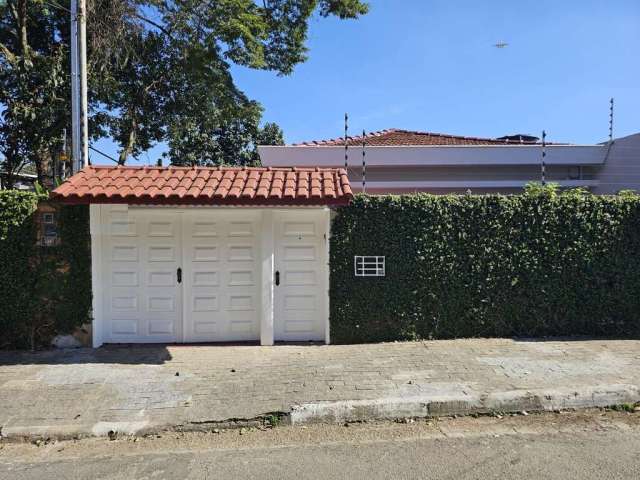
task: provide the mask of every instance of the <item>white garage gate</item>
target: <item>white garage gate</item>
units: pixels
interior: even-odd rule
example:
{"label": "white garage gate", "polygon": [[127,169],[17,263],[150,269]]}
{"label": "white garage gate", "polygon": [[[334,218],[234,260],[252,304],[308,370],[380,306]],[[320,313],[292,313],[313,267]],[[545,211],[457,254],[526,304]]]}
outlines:
{"label": "white garage gate", "polygon": [[236,210],[145,208],[130,208],[119,206],[102,206],[102,225],[106,227],[102,240],[102,278],[104,301],[104,342],[174,342],[247,341],[259,339],[259,248],[260,212]]}
{"label": "white garage gate", "polygon": [[101,302],[101,321],[96,326],[99,343],[148,343],[260,341],[267,344],[271,335],[274,341],[326,341],[328,333],[328,209],[271,210],[191,207],[187,208],[139,207],[123,205],[92,205],[94,250],[100,258],[94,273],[98,287],[94,289]]}
{"label": "white garage gate", "polygon": [[329,341],[329,247],[330,207],[347,204],[353,198],[345,170],[310,168],[156,167],[122,167],[90,166],[83,169],[52,192],[52,198],[65,204],[90,204],[93,305],[93,344],[116,343],[233,342],[258,341],[266,346],[279,341]]}

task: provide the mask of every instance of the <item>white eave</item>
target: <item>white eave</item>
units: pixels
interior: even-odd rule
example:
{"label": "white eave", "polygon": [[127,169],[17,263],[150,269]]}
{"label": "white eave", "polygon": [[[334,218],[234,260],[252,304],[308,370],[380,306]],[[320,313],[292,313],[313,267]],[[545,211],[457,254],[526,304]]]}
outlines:
{"label": "white eave", "polygon": [[[492,166],[540,165],[542,149],[540,145],[450,145],[446,146],[366,146],[366,163],[370,166]],[[345,146],[258,146],[262,166],[336,167],[344,166]],[[550,165],[603,165],[608,145],[546,145],[546,163]],[[349,146],[349,165],[357,166],[362,164],[362,146]]]}
{"label": "white eave", "polygon": [[[530,179],[523,179],[519,180],[467,180],[445,181],[374,181],[366,183],[367,191],[373,192],[382,191],[421,191],[431,189],[437,190],[442,189],[517,189],[522,188],[533,180]],[[557,184],[561,187],[566,188],[571,188],[580,187],[591,188],[599,185],[599,180],[549,180],[549,183]],[[352,189],[355,191],[362,191],[362,185],[357,182],[352,182]]]}

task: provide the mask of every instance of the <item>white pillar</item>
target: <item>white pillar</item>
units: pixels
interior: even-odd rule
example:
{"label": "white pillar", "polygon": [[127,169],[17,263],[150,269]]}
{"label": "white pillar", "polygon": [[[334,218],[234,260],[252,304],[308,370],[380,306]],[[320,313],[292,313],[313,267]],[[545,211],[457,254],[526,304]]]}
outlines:
{"label": "white pillar", "polygon": [[274,345],[274,271],[274,212],[270,209],[266,209],[262,212],[261,235],[261,306],[260,329],[260,341],[261,345]]}
{"label": "white pillar", "polygon": [[332,211],[328,208],[324,208],[323,213],[324,217],[325,233],[324,237],[325,241],[325,251],[324,249],[325,261],[323,262],[324,270],[325,304],[324,312],[325,320],[325,344],[330,344],[330,291],[329,293],[330,285],[330,240],[332,216]]}
{"label": "white pillar", "polygon": [[90,204],[90,225],[91,247],[92,304],[92,343],[94,348],[100,347],[103,343],[103,325],[104,321],[103,316],[103,304],[102,300],[103,296],[102,273],[102,233],[101,205],[97,204]]}

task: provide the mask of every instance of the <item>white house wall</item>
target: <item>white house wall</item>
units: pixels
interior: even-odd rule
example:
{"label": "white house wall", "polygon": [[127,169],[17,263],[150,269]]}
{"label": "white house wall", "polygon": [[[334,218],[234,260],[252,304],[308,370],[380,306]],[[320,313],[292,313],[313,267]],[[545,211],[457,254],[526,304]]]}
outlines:
{"label": "white house wall", "polygon": [[[474,193],[519,193],[527,182],[540,180],[541,145],[468,145],[460,146],[366,146],[366,191],[374,194],[419,192],[442,193],[463,193],[470,189]],[[611,144],[585,145],[546,145],[546,180],[558,183],[563,188],[585,187],[597,194],[615,194],[621,190],[640,190],[640,133],[616,139]],[[263,164],[267,166],[310,166],[335,167],[344,165],[344,146],[261,146],[259,150]],[[362,165],[361,146],[349,147],[348,173],[354,192],[362,191]]]}
{"label": "white house wall", "polygon": [[[366,165],[366,188],[369,193],[405,193],[417,191],[435,193],[451,193],[464,192],[470,189],[475,193],[514,193],[522,190],[523,186],[532,181],[539,181],[541,177],[541,165],[531,166],[435,166],[383,167]],[[584,168],[579,166],[549,165],[546,169],[546,180],[558,183],[564,187],[573,187],[580,186],[588,188],[597,185],[597,181],[592,174],[585,173]],[[349,168],[348,173],[353,191],[358,192],[362,191],[362,166]]]}
{"label": "white house wall", "polygon": [[[519,193],[527,183],[541,180],[542,149],[540,145],[501,145],[497,146],[475,145],[460,146],[376,146],[366,147],[366,192],[374,194],[424,192],[439,194],[472,192],[477,193]],[[599,184],[598,172],[602,167],[608,147],[601,145],[547,145],[546,150],[546,180],[557,183],[564,188],[582,187],[592,189]],[[264,166],[310,166],[335,167],[344,165],[344,147],[324,146],[266,146],[258,148]],[[353,145],[349,150],[348,175],[354,192],[362,192],[362,148]]]}
{"label": "white house wall", "polygon": [[595,176],[599,181],[599,185],[593,189],[594,193],[603,194],[615,194],[621,190],[630,189],[640,191],[640,133],[616,139],[612,145],[606,160],[603,166],[595,170]]}
{"label": "white house wall", "polygon": [[[412,166],[463,166],[477,165],[481,166],[498,165],[540,165],[541,147],[528,145],[468,146],[366,146],[366,163],[370,166],[392,166],[397,168]],[[338,167],[344,166],[345,147],[333,146],[260,146],[258,149],[263,166]],[[546,160],[549,165],[599,165],[603,163],[606,149],[603,145],[548,145]],[[350,146],[349,165],[356,168],[362,164],[361,146]]]}

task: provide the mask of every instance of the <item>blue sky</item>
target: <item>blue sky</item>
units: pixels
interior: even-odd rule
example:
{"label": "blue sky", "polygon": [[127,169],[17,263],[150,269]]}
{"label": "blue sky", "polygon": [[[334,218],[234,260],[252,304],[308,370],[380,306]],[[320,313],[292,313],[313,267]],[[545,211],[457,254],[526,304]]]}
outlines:
{"label": "blue sky", "polygon": [[[240,88],[264,105],[264,120],[277,122],[284,130],[287,143],[340,136],[343,130],[343,114],[349,112],[352,134],[392,127],[473,136],[495,137],[513,133],[539,134],[542,129],[547,129],[549,140],[577,143],[596,143],[607,139],[609,97],[615,97],[615,137],[640,132],[640,2],[636,0],[458,0],[371,0],[371,13],[357,21],[315,18],[310,22],[309,59],[286,78],[271,73],[234,67],[234,77]],[[140,158],[141,163],[153,162],[164,147],[159,146]],[[116,148],[104,141],[98,146],[113,154]],[[499,41],[509,42],[509,47],[498,49],[491,45]],[[93,161],[104,162],[92,153]]]}

